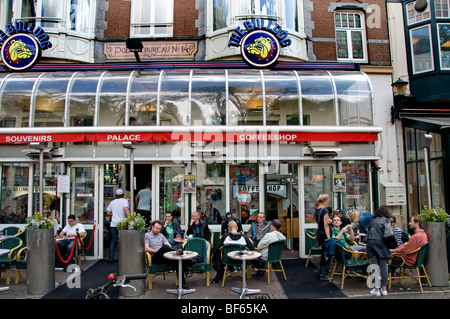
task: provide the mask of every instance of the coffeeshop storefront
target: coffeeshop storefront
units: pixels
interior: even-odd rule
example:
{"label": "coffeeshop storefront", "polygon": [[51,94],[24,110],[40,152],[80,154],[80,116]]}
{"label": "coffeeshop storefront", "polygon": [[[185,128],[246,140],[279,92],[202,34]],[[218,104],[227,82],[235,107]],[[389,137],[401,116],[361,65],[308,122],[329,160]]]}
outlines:
{"label": "coffeeshop storefront", "polygon": [[[116,70],[110,69],[74,70],[61,65],[58,71],[53,67],[41,72],[0,73],[0,132],[1,230],[12,223],[24,229],[26,217],[40,210],[56,216],[63,225],[69,214],[75,214],[94,239],[87,258],[102,259],[108,238],[103,234],[109,223],[105,211],[117,188],[122,188],[131,199],[150,181],[152,192],[152,219],[164,219],[165,212],[173,212],[181,221],[183,228],[187,228],[192,211],[198,211],[208,220],[207,202],[223,217],[229,211],[242,222],[246,231],[258,212],[265,212],[268,219],[281,218],[290,249],[299,249],[299,256],[305,257],[305,229],[317,227],[313,216],[315,200],[322,193],[330,194],[332,209],[371,211],[376,205],[378,184],[375,147],[381,128],[373,126],[374,99],[370,81],[367,75],[357,70],[328,70],[278,67],[272,70],[254,70],[244,67],[240,68],[210,67],[205,63],[200,67]],[[220,232],[219,221],[210,220],[210,229]],[[129,203],[134,211],[135,205],[132,199]]]}

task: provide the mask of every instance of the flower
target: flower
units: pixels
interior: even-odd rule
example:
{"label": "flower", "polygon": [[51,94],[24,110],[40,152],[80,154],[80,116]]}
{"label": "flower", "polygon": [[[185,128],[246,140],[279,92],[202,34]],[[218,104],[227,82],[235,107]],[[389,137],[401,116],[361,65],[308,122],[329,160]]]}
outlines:
{"label": "flower", "polygon": [[440,207],[432,208],[431,209],[426,205],[425,204],[422,210],[419,215],[420,216],[422,217],[425,222],[446,222],[449,216],[444,209]]}
{"label": "flower", "polygon": [[41,215],[40,213],[36,213],[30,217],[26,218],[27,225],[26,228],[29,229],[53,229],[54,227],[53,221],[50,219]]}
{"label": "flower", "polygon": [[117,224],[117,229],[120,230],[136,230],[142,232],[146,231],[145,230],[145,220],[141,215],[136,213],[132,213],[126,218]]}

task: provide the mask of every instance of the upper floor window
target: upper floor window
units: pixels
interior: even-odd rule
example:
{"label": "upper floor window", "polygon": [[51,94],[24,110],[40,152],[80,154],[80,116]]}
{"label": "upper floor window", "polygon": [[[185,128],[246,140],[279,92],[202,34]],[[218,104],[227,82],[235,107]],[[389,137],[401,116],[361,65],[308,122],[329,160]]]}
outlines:
{"label": "upper floor window", "polygon": [[435,0],[435,13],[437,18],[448,18],[449,16],[449,0]]}
{"label": "upper floor window", "polygon": [[337,59],[341,61],[357,61],[362,62],[366,60],[366,39],[364,18],[362,14],[354,12],[335,12],[335,25],[337,49]]}
{"label": "upper floor window", "polygon": [[432,45],[431,40],[431,36],[430,25],[426,25],[410,30],[410,36],[412,56],[413,63],[412,64],[413,70],[413,74],[417,74],[434,70],[433,55]]}
{"label": "upper floor window", "polygon": [[22,0],[13,2],[13,16],[15,21],[25,21],[29,23],[33,22],[47,31],[64,32],[70,31],[87,35],[93,35],[95,16],[95,0]]}
{"label": "upper floor window", "polygon": [[450,69],[450,24],[446,23],[447,24],[438,24],[439,39],[440,43],[439,42],[440,57],[441,69]]}
{"label": "upper floor window", "polygon": [[408,25],[431,19],[430,18],[430,11],[429,0],[427,0],[427,4],[423,10],[423,7],[418,8],[415,4],[419,1],[416,1],[406,4],[407,10],[407,17]]}
{"label": "upper floor window", "polygon": [[132,0],[132,4],[130,36],[133,37],[171,37],[173,34],[173,0],[157,1],[159,0]]}
{"label": "upper floor window", "polygon": [[269,18],[277,21],[278,24],[284,23],[283,27],[300,33],[299,11],[298,0],[211,0],[212,4],[212,32],[230,27],[235,27],[236,22],[255,17]]}

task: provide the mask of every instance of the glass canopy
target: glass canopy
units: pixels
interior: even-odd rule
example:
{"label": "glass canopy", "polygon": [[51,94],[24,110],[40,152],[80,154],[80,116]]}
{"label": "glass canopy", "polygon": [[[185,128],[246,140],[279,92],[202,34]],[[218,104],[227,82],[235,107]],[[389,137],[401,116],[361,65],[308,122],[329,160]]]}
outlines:
{"label": "glass canopy", "polygon": [[369,78],[362,72],[290,71],[250,70],[201,70],[126,71],[26,73],[0,74],[0,127],[48,127],[105,126],[209,126],[244,125],[271,126],[284,125],[373,126],[373,97]]}

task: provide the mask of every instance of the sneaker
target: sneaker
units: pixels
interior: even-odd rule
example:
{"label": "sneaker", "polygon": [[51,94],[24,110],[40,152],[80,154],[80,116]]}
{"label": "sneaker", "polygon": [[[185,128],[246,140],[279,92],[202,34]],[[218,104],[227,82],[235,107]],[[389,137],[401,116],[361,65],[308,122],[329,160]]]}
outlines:
{"label": "sneaker", "polygon": [[370,293],[371,295],[376,296],[381,296],[380,290],[376,290],[375,288],[371,290]]}
{"label": "sneaker", "polygon": [[387,296],[388,292],[387,294],[387,290],[383,290],[381,289],[380,291],[382,296]]}

